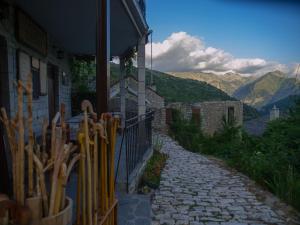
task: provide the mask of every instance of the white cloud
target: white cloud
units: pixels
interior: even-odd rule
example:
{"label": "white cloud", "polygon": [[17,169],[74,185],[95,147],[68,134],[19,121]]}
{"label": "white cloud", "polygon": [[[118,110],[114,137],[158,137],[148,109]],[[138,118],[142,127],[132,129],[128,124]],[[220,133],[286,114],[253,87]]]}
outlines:
{"label": "white cloud", "polygon": [[[280,70],[284,72],[291,72],[288,66],[280,64],[276,62],[272,62],[259,58],[236,58],[229,53],[225,52],[224,50],[205,46],[205,43],[200,38],[190,35],[185,32],[172,33],[164,42],[153,43],[153,68],[158,70],[171,72],[188,71],[192,71],[213,72],[217,74],[223,74],[227,72],[236,72],[245,75],[260,75],[273,70]],[[150,42],[146,47],[146,52],[147,62],[150,63],[151,49]]]}

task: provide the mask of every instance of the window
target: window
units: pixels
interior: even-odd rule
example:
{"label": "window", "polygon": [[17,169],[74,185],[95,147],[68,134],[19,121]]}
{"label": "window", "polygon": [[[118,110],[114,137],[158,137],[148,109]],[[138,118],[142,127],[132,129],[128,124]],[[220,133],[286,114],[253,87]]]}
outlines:
{"label": "window", "polygon": [[40,63],[39,59],[37,59],[33,57],[31,57],[31,70],[32,76],[33,94],[33,99],[38,99],[41,94],[41,89],[40,72]]}
{"label": "window", "polygon": [[233,124],[235,120],[234,109],[234,107],[229,107],[228,110],[228,116],[227,120],[229,124]]}

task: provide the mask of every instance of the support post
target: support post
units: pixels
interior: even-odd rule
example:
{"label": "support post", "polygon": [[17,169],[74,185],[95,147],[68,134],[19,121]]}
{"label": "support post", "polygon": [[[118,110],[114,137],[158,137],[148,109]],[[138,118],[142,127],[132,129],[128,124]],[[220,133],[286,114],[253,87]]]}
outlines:
{"label": "support post", "polygon": [[145,52],[146,36],[143,36],[140,40],[139,42],[138,49],[137,63],[138,67],[138,116],[140,117],[145,114],[146,110],[145,95],[145,76],[146,72],[145,65]]}
{"label": "support post", "polygon": [[125,128],[126,114],[126,95],[125,78],[126,74],[125,65],[125,61],[122,57],[120,60],[120,75],[121,73],[120,80],[120,102],[121,120],[121,126],[123,130]]}
{"label": "support post", "polygon": [[108,112],[109,108],[110,84],[110,0],[97,0],[97,19],[96,23],[97,25],[96,32],[97,36],[96,41],[96,84],[96,109],[99,116],[101,113]]}

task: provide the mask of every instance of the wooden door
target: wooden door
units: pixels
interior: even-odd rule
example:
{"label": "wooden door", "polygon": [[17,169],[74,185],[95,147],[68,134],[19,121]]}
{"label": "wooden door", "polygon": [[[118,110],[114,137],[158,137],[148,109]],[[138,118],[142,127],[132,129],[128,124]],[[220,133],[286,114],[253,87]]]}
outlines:
{"label": "wooden door", "polygon": [[228,110],[228,119],[227,120],[230,125],[234,125],[233,124],[235,121],[235,116],[234,107],[229,107]]}
{"label": "wooden door", "polygon": [[192,108],[192,119],[194,123],[198,126],[200,126],[200,121],[201,123],[200,116],[200,108]]}
{"label": "wooden door", "polygon": [[[8,57],[7,44],[6,39],[2,36],[0,36],[0,107],[5,107],[7,111],[8,114],[9,112],[9,94],[8,73]],[[5,149],[4,140],[5,136],[4,135],[4,130],[2,125],[0,121],[0,193],[11,194],[10,189],[9,175],[8,164],[8,157],[7,153],[8,151],[9,150]]]}
{"label": "wooden door", "polygon": [[172,112],[172,108],[167,108],[166,111],[166,123],[167,125],[171,125],[172,121],[173,123]]}
{"label": "wooden door", "polygon": [[47,74],[48,78],[48,101],[49,117],[49,121],[50,121],[54,118],[56,113],[58,110],[58,104],[59,106],[58,97],[59,84],[58,79],[58,67],[51,64],[48,64]]}

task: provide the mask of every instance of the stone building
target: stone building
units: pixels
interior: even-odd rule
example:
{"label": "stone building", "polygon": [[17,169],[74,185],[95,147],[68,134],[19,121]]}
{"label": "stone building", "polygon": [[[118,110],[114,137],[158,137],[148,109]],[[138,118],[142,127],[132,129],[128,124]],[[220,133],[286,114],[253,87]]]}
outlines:
{"label": "stone building", "polygon": [[212,135],[221,129],[222,129],[223,120],[225,119],[227,122],[231,122],[240,127],[243,123],[243,106],[242,102],[238,101],[212,101],[210,102],[203,102],[192,104],[176,103],[172,103],[167,106],[167,123],[170,123],[172,121],[171,114],[172,109],[176,109],[180,111],[185,119],[189,120],[193,118],[196,123],[198,123],[204,133],[208,135]]}
{"label": "stone building", "polygon": [[[61,103],[66,104],[66,118],[71,117],[71,84],[70,59],[71,55],[62,47],[42,28],[27,14],[19,8],[14,9],[12,6],[7,5],[6,17],[0,21],[0,75],[1,73],[0,86],[1,105],[6,108],[10,116],[15,116],[17,109],[17,90],[15,87],[14,82],[19,79],[25,82],[28,78],[28,74],[31,73],[33,82],[33,126],[35,134],[39,134],[41,130],[41,125],[44,118],[51,119],[58,110]],[[26,107],[26,96],[24,96],[24,111]]]}
{"label": "stone building", "polygon": [[[164,131],[166,128],[166,117],[165,102],[164,98],[157,93],[154,89],[150,87],[146,87],[145,93],[146,95],[146,111],[154,111],[153,129],[155,129]],[[126,119],[137,115],[138,113],[137,108],[138,110],[138,104],[137,99],[138,95],[137,91],[138,87],[138,83],[137,79],[133,76],[128,76],[125,78],[126,100]],[[112,85],[110,95],[111,100],[110,101],[110,111],[117,112],[121,112],[120,91],[120,83],[119,81]]]}

